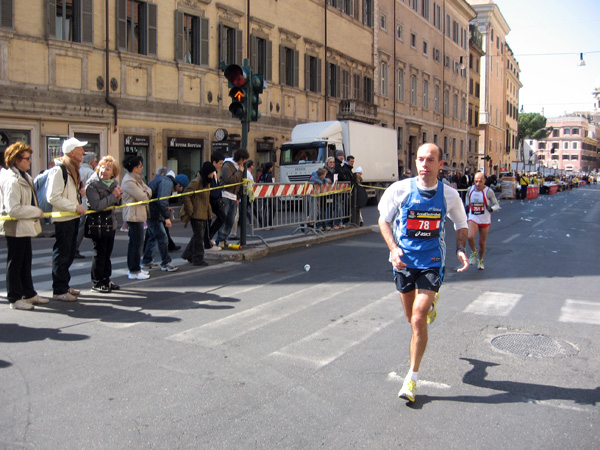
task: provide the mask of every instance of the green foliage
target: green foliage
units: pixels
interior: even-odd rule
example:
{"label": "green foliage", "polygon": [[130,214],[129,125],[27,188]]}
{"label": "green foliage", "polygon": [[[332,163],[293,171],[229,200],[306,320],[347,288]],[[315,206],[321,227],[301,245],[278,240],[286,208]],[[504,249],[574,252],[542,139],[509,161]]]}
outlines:
{"label": "green foliage", "polygon": [[525,138],[538,140],[546,138],[552,130],[552,127],[546,128],[546,123],[547,119],[542,115],[538,113],[519,113],[518,128],[518,137],[520,141],[527,139]]}

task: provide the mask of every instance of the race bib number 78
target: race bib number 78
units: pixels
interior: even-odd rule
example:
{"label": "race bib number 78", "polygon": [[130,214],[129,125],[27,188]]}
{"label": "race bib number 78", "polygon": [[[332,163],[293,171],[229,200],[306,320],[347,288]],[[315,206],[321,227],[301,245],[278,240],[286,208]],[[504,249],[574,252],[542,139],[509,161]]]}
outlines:
{"label": "race bib number 78", "polygon": [[441,221],[441,212],[437,211],[419,211],[411,210],[408,212],[407,223],[407,233],[408,237],[425,239],[438,237]]}

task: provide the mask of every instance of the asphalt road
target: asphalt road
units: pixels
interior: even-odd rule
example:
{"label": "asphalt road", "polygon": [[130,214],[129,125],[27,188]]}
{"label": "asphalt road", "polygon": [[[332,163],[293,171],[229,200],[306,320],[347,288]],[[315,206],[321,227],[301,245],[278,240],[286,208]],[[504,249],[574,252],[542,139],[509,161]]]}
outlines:
{"label": "asphalt road", "polygon": [[[5,300],[0,302],[0,448],[86,449],[149,448],[255,449],[358,448],[462,449],[466,448],[591,449],[600,448],[600,308],[599,291],[600,187],[592,186],[524,202],[502,200],[502,209],[493,215],[484,271],[455,272],[454,235],[449,231],[448,272],[442,291],[437,321],[431,326],[429,346],[422,365],[417,402],[410,406],[396,396],[407,368],[410,331],[393,284],[385,246],[377,232],[281,252],[256,261],[222,263],[205,268],[184,267],[177,273],[154,272],[148,281],[132,281],[123,276],[125,236],[119,238],[114,260],[115,278],[123,290],[107,295],[85,291],[77,304],[53,302],[32,312],[12,311]],[[34,281],[42,293],[49,288],[51,238],[35,241]],[[72,270],[75,285],[89,287],[90,250],[86,247],[87,260],[78,260]],[[375,224],[375,208],[365,209],[366,224]],[[0,242],[0,266],[5,264],[5,242]]]}

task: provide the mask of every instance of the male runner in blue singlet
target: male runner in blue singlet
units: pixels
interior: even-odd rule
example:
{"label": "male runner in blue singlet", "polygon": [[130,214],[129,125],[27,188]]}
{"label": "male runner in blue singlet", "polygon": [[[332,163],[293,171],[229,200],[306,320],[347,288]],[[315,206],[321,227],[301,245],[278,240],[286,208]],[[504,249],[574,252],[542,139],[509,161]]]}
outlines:
{"label": "male runner in blue singlet", "polygon": [[419,368],[427,343],[427,324],[433,322],[437,314],[436,305],[444,274],[444,262],[446,253],[445,236],[445,221],[447,216],[454,222],[457,242],[457,255],[462,265],[457,271],[462,272],[468,268],[469,264],[465,249],[468,232],[467,219],[462,201],[457,191],[438,181],[437,176],[444,163],[441,150],[436,144],[426,143],[418,149],[416,158],[417,176],[396,182],[385,191],[378,206],[380,215],[379,222],[380,231],[390,251],[390,260],[393,266],[396,286],[399,291],[406,317],[412,328],[412,335],[410,345],[410,369],[398,396],[411,402],[415,401]]}

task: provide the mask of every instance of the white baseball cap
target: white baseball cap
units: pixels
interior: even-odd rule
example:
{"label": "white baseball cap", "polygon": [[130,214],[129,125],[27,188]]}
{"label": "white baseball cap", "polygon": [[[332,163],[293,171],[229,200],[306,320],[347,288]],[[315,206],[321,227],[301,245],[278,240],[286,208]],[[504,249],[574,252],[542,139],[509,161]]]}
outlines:
{"label": "white baseball cap", "polygon": [[76,148],[85,146],[88,142],[89,141],[80,141],[74,137],[71,137],[63,142],[62,146],[62,150],[63,154],[67,154],[69,153]]}
{"label": "white baseball cap", "polygon": [[354,173],[363,173],[363,170],[361,166],[358,167],[354,169]]}

